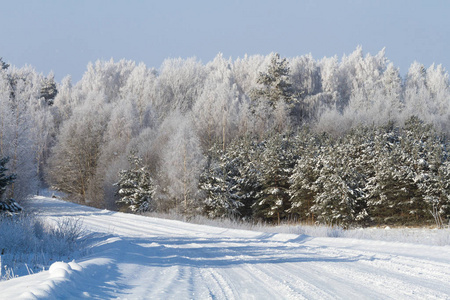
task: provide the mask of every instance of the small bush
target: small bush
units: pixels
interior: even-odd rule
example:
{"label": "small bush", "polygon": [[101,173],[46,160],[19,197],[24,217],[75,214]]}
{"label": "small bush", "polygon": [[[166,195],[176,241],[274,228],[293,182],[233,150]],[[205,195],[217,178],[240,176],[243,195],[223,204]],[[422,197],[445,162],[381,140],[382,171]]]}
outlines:
{"label": "small bush", "polygon": [[86,236],[86,232],[80,219],[66,218],[61,219],[53,223],[50,223],[33,215],[23,213],[16,215],[0,215],[0,252],[2,259],[2,271],[0,271],[2,279],[10,279],[11,277],[24,275],[44,269],[56,260],[69,259],[78,253],[82,252],[85,247]]}

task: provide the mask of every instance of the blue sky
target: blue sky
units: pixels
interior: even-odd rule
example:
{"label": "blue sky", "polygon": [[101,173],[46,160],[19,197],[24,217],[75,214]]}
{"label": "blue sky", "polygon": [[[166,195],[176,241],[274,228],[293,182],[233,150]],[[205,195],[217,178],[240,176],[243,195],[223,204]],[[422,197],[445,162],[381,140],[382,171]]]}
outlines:
{"label": "blue sky", "polygon": [[386,46],[386,56],[405,74],[410,64],[416,60],[428,67],[433,63],[441,64],[448,70],[450,66],[450,1],[438,0],[376,0],[281,0],[273,1],[257,0],[241,1],[235,0],[221,1],[171,0],[149,1],[81,0],[49,1],[15,0],[1,2],[0,29],[0,57],[11,64],[20,67],[26,64],[34,66],[37,71],[46,74],[52,69],[58,81],[70,73],[75,83],[80,79],[90,61],[113,58],[118,60],[123,58],[145,63],[149,67],[159,68],[163,60],[170,57],[196,57],[206,64],[220,52],[234,59],[249,54],[265,54],[277,52],[286,57],[300,56],[309,53],[317,59],[326,56],[349,54],[360,44],[364,52],[374,54]]}

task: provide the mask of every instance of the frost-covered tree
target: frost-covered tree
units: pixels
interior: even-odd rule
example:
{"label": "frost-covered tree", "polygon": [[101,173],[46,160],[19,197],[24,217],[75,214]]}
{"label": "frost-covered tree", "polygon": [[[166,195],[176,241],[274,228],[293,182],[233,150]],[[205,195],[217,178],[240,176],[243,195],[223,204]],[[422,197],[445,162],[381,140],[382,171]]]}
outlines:
{"label": "frost-covered tree", "polygon": [[385,102],[384,96],[381,95],[382,87],[382,77],[385,70],[387,61],[384,55],[384,49],[374,56],[367,54],[364,58],[362,54],[362,49],[358,48],[355,54],[352,54],[348,59],[343,62],[343,70],[346,81],[346,94],[349,94],[348,103],[343,109],[343,114],[345,118],[351,120],[354,125],[351,127],[355,127],[361,124],[371,124],[378,123],[377,119],[380,119],[383,110],[389,109],[379,102]]}
{"label": "frost-covered tree", "polygon": [[37,192],[37,171],[35,150],[34,146],[37,142],[38,136],[33,135],[32,130],[36,127],[35,122],[39,121],[38,116],[41,108],[39,101],[40,75],[36,73],[34,69],[30,67],[18,68],[13,67],[4,72],[0,72],[0,87],[2,91],[0,93],[0,113],[2,117],[1,123],[0,144],[1,155],[10,157],[9,169],[18,176],[17,180],[13,183],[8,191],[9,197],[21,201],[31,194]]}
{"label": "frost-covered tree", "polygon": [[30,129],[30,133],[33,137],[33,144],[32,148],[34,152],[36,167],[36,173],[38,178],[40,182],[44,180],[44,176],[45,170],[47,163],[48,158],[50,155],[51,148],[55,141],[55,137],[54,116],[48,106],[44,106],[39,110],[32,112],[34,123]]}
{"label": "frost-covered tree", "polygon": [[428,122],[430,122],[435,125],[438,130],[443,130],[449,133],[449,128],[448,121],[450,114],[450,107],[448,101],[450,96],[449,75],[441,65],[437,65],[433,64],[427,69],[426,74],[426,82],[428,91],[430,95],[430,101],[429,105],[433,120]]}
{"label": "frost-covered tree", "polygon": [[237,86],[234,82],[231,66],[231,62],[224,59],[222,55],[218,55],[211,63],[206,66],[208,70],[208,76],[205,82],[203,91],[193,106],[192,111],[194,118],[194,123],[203,149],[208,149],[218,142],[222,143],[222,150],[229,143],[236,134],[240,116],[239,112],[240,98]]}
{"label": "frost-covered tree", "polygon": [[[403,88],[402,83],[402,79],[399,72],[399,68],[394,67],[393,63],[389,63],[382,75],[380,85],[374,93],[374,107],[368,111],[372,114],[372,118],[369,119],[372,123],[381,125],[391,121],[395,121],[400,119],[401,113],[404,106],[402,91]],[[374,117],[378,115],[378,119]]]}
{"label": "frost-covered tree", "polygon": [[339,64],[337,56],[328,58],[326,57],[319,61],[320,72],[321,86],[322,101],[321,105],[325,107],[337,109],[336,105],[340,102],[338,98],[339,96]]}
{"label": "frost-covered tree", "polygon": [[121,98],[128,101],[132,101],[135,105],[138,113],[139,122],[140,126],[144,127],[149,126],[151,120],[150,120],[155,100],[155,83],[157,78],[157,74],[156,70],[147,68],[145,64],[141,63],[133,69],[126,81],[125,85],[120,88]]}
{"label": "frost-covered tree", "polygon": [[320,70],[318,62],[313,58],[311,54],[297,57],[290,60],[290,75],[292,84],[292,88],[298,91],[301,96],[313,95],[318,93],[322,90],[322,86]]}
{"label": "frost-covered tree", "polygon": [[130,155],[128,159],[131,168],[126,170],[121,170],[119,173],[119,181],[113,185],[118,187],[117,193],[120,198],[117,202],[119,206],[124,205],[133,212],[141,212],[155,210],[154,196],[155,190],[152,180],[151,175],[147,169],[143,164],[142,159],[134,155]]}
{"label": "frost-covered tree", "polygon": [[232,62],[232,66],[233,76],[240,92],[245,95],[250,96],[252,92],[257,86],[257,79],[260,73],[266,71],[270,62],[270,56],[254,55],[250,56],[246,55],[242,58],[239,58]]}
{"label": "frost-covered tree", "polygon": [[75,92],[72,85],[72,80],[70,76],[65,76],[62,80],[61,84],[59,85],[59,89],[57,94],[54,100],[54,104],[52,107],[52,113],[54,117],[55,125],[55,130],[58,131],[61,125],[64,121],[68,120],[71,115],[73,110],[78,103],[76,103],[76,97]]}
{"label": "frost-covered tree", "polygon": [[288,104],[292,104],[296,101],[296,97],[290,78],[290,69],[286,58],[282,59],[278,53],[273,53],[271,56],[271,62],[266,72],[261,72],[256,82],[261,86],[252,91],[252,98],[255,100],[262,98],[269,101],[270,106],[275,107],[279,101]]}
{"label": "frost-covered tree", "polygon": [[291,59],[290,62],[291,69],[290,74],[294,94],[298,100],[293,108],[292,114],[294,122],[298,124],[302,124],[308,120],[315,118],[323,101],[321,75],[319,64],[310,54]]}
{"label": "frost-covered tree", "polygon": [[363,80],[357,80],[356,75],[356,67],[362,65],[364,62],[364,57],[362,47],[358,46],[355,51],[348,55],[343,56],[339,65],[338,76],[338,91],[339,95],[338,97],[337,110],[342,113],[349,103],[353,88],[363,84]]}
{"label": "frost-covered tree", "polygon": [[76,84],[79,91],[85,98],[89,93],[103,94],[106,103],[114,102],[120,99],[120,90],[126,83],[129,77],[136,66],[135,62],[122,59],[121,61],[116,62],[112,59],[108,61],[104,61],[98,60],[94,63],[89,63],[86,71],[81,80]]}
{"label": "frost-covered tree", "polygon": [[9,82],[5,76],[0,76],[0,155],[4,156],[8,154],[6,152],[8,147],[11,136],[11,132],[10,128],[14,118],[12,117],[14,116],[13,112],[10,108],[9,102],[10,96],[10,89]]}
{"label": "frost-covered tree", "polygon": [[124,99],[112,105],[110,118],[108,119],[105,131],[103,137],[104,142],[99,150],[100,152],[98,157],[95,175],[94,175],[97,187],[89,196],[90,199],[98,203],[104,202],[110,208],[114,208],[115,196],[116,191],[112,188],[112,184],[118,181],[117,175],[119,171],[125,167],[127,154],[130,150],[128,146],[135,137],[139,134],[140,124],[139,114],[134,102]]}
{"label": "frost-covered tree", "polygon": [[164,146],[164,149],[161,157],[162,161],[162,166],[161,171],[166,179],[167,185],[166,191],[168,198],[174,200],[177,210],[185,214],[191,214],[198,210],[198,180],[204,164],[204,157],[200,146],[200,142],[193,128],[192,119],[188,116],[184,116],[176,110],[172,115],[168,117],[166,122],[176,125],[175,130],[168,138]]}
{"label": "frost-covered tree", "polygon": [[42,79],[42,86],[40,92],[40,97],[44,99],[45,103],[50,106],[53,105],[54,100],[58,92],[57,86],[54,78],[54,74],[50,73],[48,76]]}
{"label": "frost-covered tree", "polygon": [[191,109],[202,90],[204,81],[206,76],[205,71],[205,67],[198,61],[194,58],[190,58],[185,60],[180,58],[176,59],[166,59],[163,63],[159,71],[159,75],[155,84],[155,97],[154,108],[158,113],[159,116],[165,117],[175,110],[178,110],[185,113]]}
{"label": "frost-covered tree", "polygon": [[431,96],[428,90],[427,85],[427,72],[425,66],[415,61],[410,67],[406,76],[405,80],[404,93],[403,92],[405,107],[403,112],[407,118],[414,115],[419,117],[427,122],[433,122],[432,117],[429,113],[433,110],[431,106],[434,104],[431,100]]}
{"label": "frost-covered tree", "polygon": [[65,122],[60,131],[57,143],[52,150],[52,154],[49,160],[48,177],[47,177],[50,184],[59,189],[75,196],[84,203],[89,203],[88,192],[89,188],[99,188],[92,185],[97,166],[101,148],[104,142],[103,137],[109,117],[111,113],[111,105],[105,103],[104,95],[100,94],[90,94],[83,105],[76,108],[69,120]]}
{"label": "frost-covered tree", "polygon": [[[317,104],[323,108],[318,114],[317,128],[335,134],[340,134],[361,124],[369,125],[382,124],[398,116],[400,97],[396,97],[400,91],[388,85],[399,83],[395,77],[396,69],[389,69],[389,74],[384,75],[388,67],[384,49],[374,56],[368,54],[364,56],[360,46],[355,51],[348,56],[344,56],[339,63],[336,58],[324,59],[321,62],[322,86],[324,90],[316,96],[322,103]],[[383,84],[387,85],[386,89],[392,89],[388,93]]]}

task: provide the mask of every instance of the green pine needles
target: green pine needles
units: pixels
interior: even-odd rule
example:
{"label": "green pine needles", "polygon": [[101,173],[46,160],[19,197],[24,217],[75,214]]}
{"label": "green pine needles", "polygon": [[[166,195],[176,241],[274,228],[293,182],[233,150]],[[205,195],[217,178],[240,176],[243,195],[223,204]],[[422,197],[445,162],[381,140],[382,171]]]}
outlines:
{"label": "green pine needles", "polygon": [[7,175],[6,173],[8,170],[5,165],[9,162],[9,157],[5,157],[0,159],[0,212],[16,213],[22,210],[22,207],[13,199],[4,199],[4,195],[7,190],[7,187],[15,181],[16,175],[12,174]]}
{"label": "green pine needles", "polygon": [[128,157],[131,169],[119,171],[119,181],[115,184],[118,188],[117,194],[120,198],[117,202],[118,204],[126,207],[133,212],[141,212],[154,210],[154,191],[155,191],[150,174],[142,163],[142,159],[133,154]]}

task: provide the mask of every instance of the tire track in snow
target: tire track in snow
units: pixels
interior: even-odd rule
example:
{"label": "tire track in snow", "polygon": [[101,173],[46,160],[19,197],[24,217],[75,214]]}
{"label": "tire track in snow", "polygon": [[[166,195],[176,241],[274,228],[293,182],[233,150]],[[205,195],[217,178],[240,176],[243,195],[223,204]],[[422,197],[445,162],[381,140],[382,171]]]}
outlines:
{"label": "tire track in snow", "polygon": [[332,300],[336,299],[336,296],[325,291],[326,289],[326,282],[322,282],[322,279],[317,276],[308,268],[298,268],[296,264],[288,263],[280,265],[276,264],[267,266],[263,265],[259,266],[259,270],[269,276],[277,276],[279,281],[286,284],[289,283],[290,288],[294,290],[305,298],[308,299],[328,299]]}
{"label": "tire track in snow", "polygon": [[219,274],[215,269],[209,268],[205,269],[201,268],[199,271],[204,284],[207,286],[211,299],[235,299],[235,293],[229,283],[225,280],[223,276]]}
{"label": "tire track in snow", "polygon": [[397,278],[401,278],[404,281],[417,281],[422,287],[438,291],[442,290],[443,287],[447,286],[450,281],[450,270],[448,264],[411,257],[407,257],[399,255],[382,254],[373,252],[359,250],[336,248],[330,247],[317,249],[317,252],[329,257],[346,257],[357,261],[361,268],[367,269],[371,274],[375,270],[379,273]]}
{"label": "tire track in snow", "polygon": [[[412,278],[392,272],[388,273],[384,270],[358,262],[339,264],[328,264],[318,263],[313,267],[330,280],[336,281],[335,285],[353,287],[361,297],[367,296],[367,291],[370,290],[377,294],[383,296],[370,297],[373,298],[409,299],[423,299],[425,294],[427,299],[449,299],[447,294],[422,286],[420,282],[411,281]],[[344,300],[347,296],[347,293],[350,289],[342,289],[346,294],[341,294]]]}
{"label": "tire track in snow", "polygon": [[180,266],[173,266],[171,267],[163,268],[159,268],[158,267],[159,271],[155,277],[154,275],[154,281],[150,282],[146,288],[147,296],[151,299],[162,299],[167,297],[170,290],[176,283],[180,277]]}
{"label": "tire track in snow", "polygon": [[361,262],[369,266],[369,267],[379,269],[388,274],[394,274],[400,277],[416,279],[420,280],[424,286],[426,286],[430,288],[439,290],[439,288],[448,284],[450,277],[447,265],[447,270],[435,267],[429,267],[433,264],[427,265],[426,262],[411,258],[399,257],[392,257],[385,259],[361,260]]}
{"label": "tire track in snow", "polygon": [[262,281],[260,284],[267,287],[270,287],[270,293],[277,298],[284,299],[307,299],[301,294],[294,290],[291,285],[286,282],[280,281],[278,276],[273,276],[273,274],[269,274],[263,271],[261,267],[256,267],[253,265],[246,265],[247,272],[252,274],[252,277],[258,281]]}
{"label": "tire track in snow", "polygon": [[371,280],[372,274],[361,272],[356,275],[352,267],[357,262],[343,262],[335,263],[327,261],[315,261],[301,264],[288,263],[284,265],[273,265],[264,272],[280,274],[280,279],[290,282],[292,286],[302,291],[308,299],[390,299],[389,293],[385,293],[388,289],[383,288],[379,289],[374,287],[380,285],[380,277],[375,280]]}

